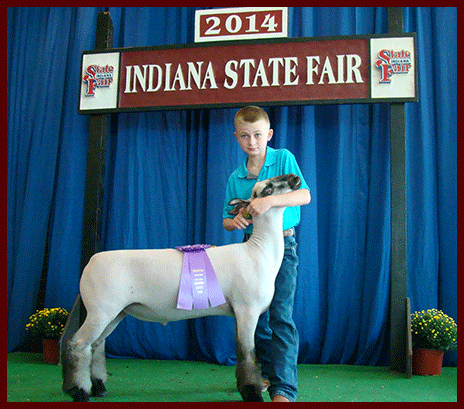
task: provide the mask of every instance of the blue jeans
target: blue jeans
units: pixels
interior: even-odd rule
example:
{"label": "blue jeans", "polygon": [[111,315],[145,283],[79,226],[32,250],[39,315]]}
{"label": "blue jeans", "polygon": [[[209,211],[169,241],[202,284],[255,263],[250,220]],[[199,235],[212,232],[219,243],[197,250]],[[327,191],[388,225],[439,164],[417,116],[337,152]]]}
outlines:
{"label": "blue jeans", "polygon": [[275,282],[275,293],[269,309],[260,316],[255,334],[256,354],[261,367],[262,376],[270,381],[269,391],[271,398],[275,395],[281,395],[295,402],[298,393],[297,382],[297,363],[299,343],[298,333],[292,317],[297,278],[297,269],[299,261],[296,251],[297,244],[294,236],[284,237],[285,248],[283,261]]}

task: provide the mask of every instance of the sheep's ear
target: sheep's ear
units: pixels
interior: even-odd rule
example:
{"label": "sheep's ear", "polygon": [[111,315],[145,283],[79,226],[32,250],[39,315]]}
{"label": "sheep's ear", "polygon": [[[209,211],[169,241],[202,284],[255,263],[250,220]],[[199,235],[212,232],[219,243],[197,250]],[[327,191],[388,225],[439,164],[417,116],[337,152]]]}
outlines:
{"label": "sheep's ear", "polygon": [[237,199],[232,199],[228,204],[235,207],[227,213],[231,215],[235,215],[239,214],[239,210],[242,208],[246,208],[250,202],[249,200]]}

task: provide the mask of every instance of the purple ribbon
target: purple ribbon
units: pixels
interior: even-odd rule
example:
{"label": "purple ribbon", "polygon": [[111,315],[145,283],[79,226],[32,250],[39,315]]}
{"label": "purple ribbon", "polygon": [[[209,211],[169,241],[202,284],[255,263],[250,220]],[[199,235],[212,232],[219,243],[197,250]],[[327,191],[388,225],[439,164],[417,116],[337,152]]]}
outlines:
{"label": "purple ribbon", "polygon": [[193,309],[203,309],[220,305],[226,302],[210,260],[205,250],[211,245],[193,245],[187,246],[176,247],[177,250],[184,252],[184,254],[177,305],[178,309],[192,310]]}

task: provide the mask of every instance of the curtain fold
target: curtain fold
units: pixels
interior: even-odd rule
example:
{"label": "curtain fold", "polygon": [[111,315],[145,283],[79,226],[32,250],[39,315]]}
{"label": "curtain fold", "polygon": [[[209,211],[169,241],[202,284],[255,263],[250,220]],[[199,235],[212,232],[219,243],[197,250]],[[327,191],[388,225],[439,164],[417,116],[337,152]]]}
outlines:
{"label": "curtain fold", "polygon": [[[94,49],[97,12],[109,10],[114,26],[114,47],[128,47],[193,43],[194,7],[63,7],[45,8],[9,7],[7,14],[7,124],[8,128],[7,153],[7,299],[8,351],[28,349],[25,325],[36,306],[46,246],[49,250],[46,272],[45,306],[71,308],[78,293],[88,137],[88,116],[77,114],[81,51]],[[388,104],[345,105],[267,107],[274,133],[270,146],[292,150],[311,189],[312,203],[303,207],[301,225],[296,229],[300,262],[294,314],[300,337],[299,363],[333,363],[367,365],[389,365],[390,235],[390,156]],[[234,108],[112,114],[107,149],[103,227],[103,249],[162,248],[199,243],[222,245],[243,240],[239,232],[226,232],[222,226],[222,207],[227,179],[245,158],[233,135]],[[438,308],[457,319],[457,238],[457,98],[455,73],[457,49],[457,9],[445,7],[404,7],[404,32],[417,32],[419,103],[406,103],[408,246],[408,293],[413,309]],[[107,354],[112,357],[201,360],[230,365],[235,363],[234,321],[228,317],[209,317],[163,325],[126,318],[107,339]],[[387,33],[387,7],[289,7],[289,37],[300,37]],[[445,365],[457,365],[457,354],[446,354]]]}

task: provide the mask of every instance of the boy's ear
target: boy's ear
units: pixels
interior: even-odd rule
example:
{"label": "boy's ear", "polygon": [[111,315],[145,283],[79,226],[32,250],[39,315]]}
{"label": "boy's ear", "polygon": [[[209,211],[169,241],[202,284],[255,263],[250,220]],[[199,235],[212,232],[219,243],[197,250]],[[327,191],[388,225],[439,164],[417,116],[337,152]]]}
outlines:
{"label": "boy's ear", "polygon": [[232,199],[228,204],[235,207],[227,213],[231,215],[238,215],[241,208],[246,208],[250,202],[250,200],[236,199]]}
{"label": "boy's ear", "polygon": [[273,134],[273,129],[270,129],[268,135],[268,140],[267,138],[268,143],[272,138]]}

